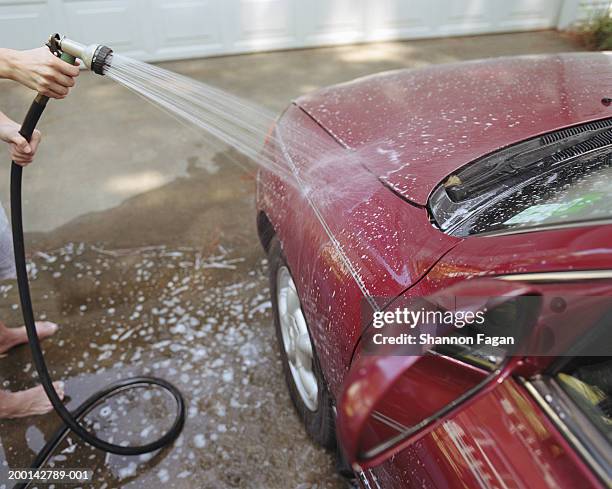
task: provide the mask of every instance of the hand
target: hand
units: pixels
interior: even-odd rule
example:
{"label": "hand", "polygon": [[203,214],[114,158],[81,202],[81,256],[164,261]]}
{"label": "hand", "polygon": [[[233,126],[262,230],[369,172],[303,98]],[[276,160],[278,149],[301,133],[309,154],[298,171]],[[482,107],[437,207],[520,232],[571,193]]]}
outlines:
{"label": "hand", "polygon": [[60,59],[52,54],[46,46],[35,49],[24,51],[14,51],[13,54],[11,78],[16,81],[48,97],[62,99],[68,95],[70,88],[76,84],[74,78],[78,76],[80,71],[78,66],[74,66]]}
{"label": "hand", "polygon": [[15,122],[7,118],[0,118],[0,139],[8,143],[10,147],[10,151],[13,161],[21,166],[26,166],[32,162],[41,139],[41,131],[35,130],[29,144],[24,137],[19,134],[20,126]]}

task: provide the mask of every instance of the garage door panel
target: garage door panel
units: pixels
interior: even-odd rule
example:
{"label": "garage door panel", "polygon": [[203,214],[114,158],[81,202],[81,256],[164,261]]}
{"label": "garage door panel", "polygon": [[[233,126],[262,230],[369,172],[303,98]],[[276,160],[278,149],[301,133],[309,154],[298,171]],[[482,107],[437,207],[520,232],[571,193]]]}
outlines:
{"label": "garage door panel", "polygon": [[433,35],[434,14],[438,9],[441,0],[414,0],[407,2],[400,0],[368,0],[366,6],[366,24],[368,40],[385,40],[389,39],[423,37]]}
{"label": "garage door panel", "polygon": [[505,30],[512,29],[528,29],[549,28],[555,26],[557,22],[558,13],[561,6],[559,0],[542,0],[535,2],[532,0],[515,0],[511,2],[503,2],[499,5],[500,19],[498,23],[498,27]]}
{"label": "garage door panel", "polygon": [[278,47],[289,47],[298,45],[296,33],[296,25],[295,2],[291,0],[239,0],[236,5],[236,16],[239,20],[234,46],[235,50],[250,49],[262,49]]}
{"label": "garage door panel", "polygon": [[468,2],[458,2],[451,0],[445,0],[441,6],[439,26],[437,30],[440,35],[459,35],[471,33],[479,33],[495,31],[496,10],[492,6],[492,0],[472,0]]}
{"label": "garage door panel", "polygon": [[304,39],[307,45],[318,44],[331,44],[362,41],[364,37],[364,24],[365,0],[337,0],[333,1],[323,0],[312,0],[301,4],[300,17],[304,23],[305,34]]}
{"label": "garage door panel", "polygon": [[154,28],[154,49],[158,57],[166,58],[188,54],[201,55],[222,53],[225,49],[222,23],[223,11],[219,2],[212,0],[199,0],[178,2],[169,0],[157,0],[153,2],[152,15],[152,24]]}
{"label": "garage door panel", "polygon": [[16,0],[0,0],[0,46],[16,49],[27,49],[43,45],[51,33],[49,25],[49,17],[52,13],[51,9],[48,1]]}
{"label": "garage door panel", "polygon": [[93,43],[102,43],[111,46],[117,51],[133,54],[138,54],[144,52],[142,27],[140,21],[141,17],[138,6],[140,2],[124,0],[104,0],[92,1],[88,0],[82,1],[74,0],[72,1],[64,1],[62,5],[64,19],[66,26],[66,34],[70,37],[86,44]]}

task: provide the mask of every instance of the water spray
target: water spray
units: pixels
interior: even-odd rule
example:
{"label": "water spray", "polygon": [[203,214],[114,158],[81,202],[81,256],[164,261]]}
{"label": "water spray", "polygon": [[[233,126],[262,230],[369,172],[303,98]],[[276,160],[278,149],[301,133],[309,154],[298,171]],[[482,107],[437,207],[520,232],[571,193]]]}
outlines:
{"label": "water spray", "polygon": [[[13,161],[11,171],[11,209],[13,241],[18,286],[22,312],[34,363],[42,385],[55,411],[65,423],[54,434],[39,453],[33,463],[31,468],[39,468],[47,461],[53,451],[70,431],[87,443],[103,451],[120,455],[140,455],[158,450],[171,443],[179,436],[184,425],[185,417],[184,399],[176,387],[163,379],[152,377],[135,377],[116,382],[91,395],[87,400],[71,412],[66,408],[54,389],[37,334],[26,264],[22,214],[22,176],[23,168]],[[176,416],[170,429],[158,439],[145,445],[135,446],[128,446],[111,443],[95,436],[81,425],[82,419],[105,399],[128,389],[154,386],[166,391],[173,397],[176,403]],[[106,70],[112,65],[113,51],[104,45],[91,45],[87,46],[54,33],[50,38],[47,44],[52,53],[69,64],[76,64],[76,58],[81,59],[87,68],[100,75],[104,75]],[[30,107],[19,133],[29,142],[49,99],[39,93]],[[14,487],[26,487],[31,483],[22,483]]]}

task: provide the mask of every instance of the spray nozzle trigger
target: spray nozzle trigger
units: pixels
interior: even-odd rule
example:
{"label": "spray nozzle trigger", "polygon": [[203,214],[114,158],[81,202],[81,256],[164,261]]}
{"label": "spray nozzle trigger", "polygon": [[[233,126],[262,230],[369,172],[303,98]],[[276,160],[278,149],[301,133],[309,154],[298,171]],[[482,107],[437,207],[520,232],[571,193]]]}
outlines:
{"label": "spray nozzle trigger", "polygon": [[51,53],[57,57],[61,57],[61,49],[59,43],[61,39],[60,34],[56,33],[50,36],[46,45],[49,49]]}

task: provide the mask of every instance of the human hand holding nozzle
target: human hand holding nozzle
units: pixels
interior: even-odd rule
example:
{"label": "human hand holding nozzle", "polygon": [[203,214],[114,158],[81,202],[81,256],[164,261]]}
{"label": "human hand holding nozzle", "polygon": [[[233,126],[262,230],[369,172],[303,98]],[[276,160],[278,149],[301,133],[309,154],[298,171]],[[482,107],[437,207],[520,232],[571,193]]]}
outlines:
{"label": "human hand holding nozzle", "polygon": [[64,99],[75,84],[75,78],[80,74],[78,58],[82,60],[87,68],[102,76],[106,67],[110,65],[113,51],[105,45],[84,45],[54,33],[50,38],[46,46],[30,50],[22,51],[7,49],[0,49],[0,77],[16,81],[46,97],[58,99]]}
{"label": "human hand holding nozzle", "polygon": [[[7,49],[0,49],[0,77],[16,81],[38,92],[34,106],[40,117],[48,98],[64,99],[75,84],[75,78],[80,74],[78,58],[82,59],[87,67],[102,75],[112,58],[112,50],[106,46],[96,45],[86,46],[54,33],[45,47],[24,51],[18,51]],[[32,162],[41,139],[41,133],[33,128],[21,126],[0,112],[0,140],[9,144],[12,160],[22,167]]]}
{"label": "human hand holding nozzle", "polygon": [[5,49],[0,50],[0,78],[11,79],[50,98],[64,99],[75,84],[75,79],[80,73],[79,67],[65,62],[52,54],[48,47],[43,47],[30,50],[20,51]]}

